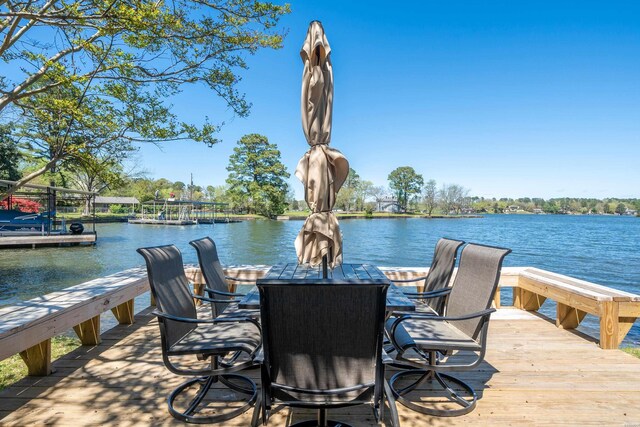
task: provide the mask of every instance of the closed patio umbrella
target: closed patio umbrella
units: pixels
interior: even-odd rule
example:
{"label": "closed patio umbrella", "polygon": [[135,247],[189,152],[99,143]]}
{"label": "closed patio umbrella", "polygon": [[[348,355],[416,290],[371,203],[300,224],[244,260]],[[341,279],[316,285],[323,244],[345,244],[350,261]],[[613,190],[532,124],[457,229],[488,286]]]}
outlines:
{"label": "closed patio umbrella", "polygon": [[305,41],[300,53],[304,64],[302,80],[301,105],[302,127],[310,149],[299,161],[295,174],[302,182],[305,188],[305,199],[311,211],[295,241],[295,245],[299,263],[309,263],[314,266],[321,264],[324,256],[331,268],[342,262],[342,240],[337,219],[332,211],[335,203],[337,194],[347,177],[349,170],[349,163],[341,152],[329,147],[331,135],[333,93],[333,75],[330,57],[331,50],[321,23],[317,20],[310,23]]}

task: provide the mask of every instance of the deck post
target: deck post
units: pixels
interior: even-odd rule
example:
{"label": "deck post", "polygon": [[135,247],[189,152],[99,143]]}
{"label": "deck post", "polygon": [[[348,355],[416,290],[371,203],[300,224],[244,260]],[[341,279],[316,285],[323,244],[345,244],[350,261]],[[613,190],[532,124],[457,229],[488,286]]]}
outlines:
{"label": "deck post", "polygon": [[617,349],[622,342],[632,326],[636,318],[632,317],[624,317],[619,316],[620,304],[615,301],[604,301],[599,303],[600,315],[600,347],[604,349]]}
{"label": "deck post", "polygon": [[134,299],[125,302],[115,307],[111,308],[112,312],[118,321],[120,325],[129,325],[134,323]]}
{"label": "deck post", "polygon": [[78,325],[74,326],[73,328],[80,340],[83,345],[97,345],[101,343],[100,332],[100,315],[97,315],[86,321],[82,322]]}
{"label": "deck post", "polygon": [[619,308],[618,304],[612,301],[599,302],[600,312],[600,347],[604,349],[618,349],[619,333],[618,314]]}
{"label": "deck post", "polygon": [[[205,281],[202,273],[199,267],[189,268],[185,270],[185,274],[187,278],[193,285],[193,291],[194,295],[203,296],[204,294]],[[200,306],[202,303],[202,301],[194,297],[194,302],[196,306]]]}
{"label": "deck post", "polygon": [[19,353],[24,362],[27,366],[28,370],[28,375],[33,376],[46,376],[53,372],[51,365],[51,339],[48,339]]}
{"label": "deck post", "polygon": [[497,309],[499,309],[501,306],[501,289],[502,288],[498,287],[494,295],[493,302],[493,306]]}

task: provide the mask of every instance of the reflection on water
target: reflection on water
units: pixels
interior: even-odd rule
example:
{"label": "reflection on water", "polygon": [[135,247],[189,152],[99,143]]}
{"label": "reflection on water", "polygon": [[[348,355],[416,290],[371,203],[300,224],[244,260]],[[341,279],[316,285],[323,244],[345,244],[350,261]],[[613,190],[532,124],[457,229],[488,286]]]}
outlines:
{"label": "reflection on water", "polygon": [[[505,266],[534,266],[640,294],[640,218],[611,216],[504,215],[490,215],[479,219],[400,219],[342,220],[344,263],[370,263],[383,266],[424,266],[429,264],[437,238],[444,236],[470,241],[508,247],[514,251],[505,259]],[[208,235],[216,241],[223,264],[270,264],[294,262],[296,258],[293,243],[303,221],[247,221],[242,223],[184,226],[129,225],[125,223],[97,225],[98,243],[95,247],[13,249],[0,251],[0,305],[27,299],[142,264],[143,260],[134,250],[139,247],[174,243],[182,251],[185,262],[197,263],[197,256],[188,241]],[[640,339],[640,326],[635,326],[632,335],[636,341]]]}

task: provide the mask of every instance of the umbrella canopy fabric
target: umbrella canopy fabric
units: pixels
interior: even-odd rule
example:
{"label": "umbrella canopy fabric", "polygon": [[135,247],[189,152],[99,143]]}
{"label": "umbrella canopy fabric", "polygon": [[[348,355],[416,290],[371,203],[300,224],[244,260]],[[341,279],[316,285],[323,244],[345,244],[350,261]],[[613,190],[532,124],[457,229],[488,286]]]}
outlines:
{"label": "umbrella canopy fabric", "polygon": [[311,147],[298,163],[295,174],[302,182],[305,188],[305,199],[311,211],[295,241],[298,262],[319,265],[326,254],[330,267],[342,263],[342,240],[337,219],[332,211],[338,192],[344,183],[349,173],[349,163],[341,152],[330,147],[333,99],[333,75],[330,57],[331,50],[321,23],[313,20],[310,25],[300,54],[304,64],[302,80],[301,105],[302,127],[308,143]]}

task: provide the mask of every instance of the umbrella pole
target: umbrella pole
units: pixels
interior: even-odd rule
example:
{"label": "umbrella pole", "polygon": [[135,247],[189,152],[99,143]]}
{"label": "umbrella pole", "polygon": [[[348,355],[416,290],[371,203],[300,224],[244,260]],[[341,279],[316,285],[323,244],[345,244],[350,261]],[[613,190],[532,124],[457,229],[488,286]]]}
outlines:
{"label": "umbrella pole", "polygon": [[323,279],[327,279],[328,277],[328,268],[327,263],[328,265],[328,261],[327,259],[328,257],[325,253],[322,258],[322,277]]}

